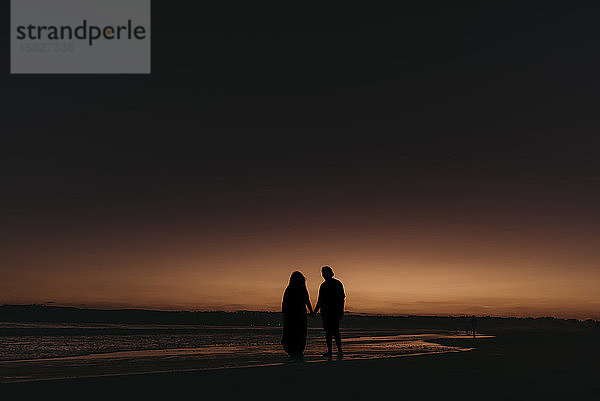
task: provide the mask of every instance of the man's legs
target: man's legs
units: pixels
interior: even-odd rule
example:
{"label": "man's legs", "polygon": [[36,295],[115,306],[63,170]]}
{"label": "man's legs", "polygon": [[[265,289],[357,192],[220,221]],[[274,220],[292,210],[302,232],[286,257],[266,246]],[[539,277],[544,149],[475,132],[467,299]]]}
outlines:
{"label": "man's legs", "polygon": [[324,356],[330,356],[332,353],[332,339],[333,331],[332,333],[331,321],[330,317],[326,314],[322,312],[322,319],[323,327],[325,331],[326,342],[327,346],[327,352]]}
{"label": "man's legs", "polygon": [[332,354],[332,339],[335,338],[336,345],[338,350],[338,354],[342,354],[342,347],[341,336],[339,328],[340,319],[336,316],[329,316],[323,315],[323,326],[325,330],[326,341],[327,345],[327,354],[330,355]]}
{"label": "man's legs", "polygon": [[[335,320],[332,324],[333,333],[338,351],[338,355],[343,353],[342,352],[342,347],[341,336],[339,328],[339,319],[335,319]],[[331,353],[331,345],[329,349]]]}
{"label": "man's legs", "polygon": [[[327,327],[325,327],[325,333],[327,348],[327,352],[328,354],[332,354],[332,334],[331,330]],[[337,337],[336,340],[337,342]]]}

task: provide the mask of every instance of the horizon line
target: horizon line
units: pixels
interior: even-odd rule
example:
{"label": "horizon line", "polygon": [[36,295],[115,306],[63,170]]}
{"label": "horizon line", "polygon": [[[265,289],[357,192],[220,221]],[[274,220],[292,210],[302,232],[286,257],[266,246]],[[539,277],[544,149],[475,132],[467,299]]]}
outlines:
{"label": "horizon line", "polygon": [[[83,305],[73,305],[48,303],[30,304],[16,304],[4,303],[0,307],[45,307],[68,308],[83,310],[110,311],[141,311],[156,312],[175,313],[179,312],[198,313],[241,313],[245,312],[260,313],[281,313],[281,311],[241,309],[228,311],[227,310],[207,309],[174,309],[143,307],[90,307]],[[548,315],[540,315],[536,316],[526,315],[521,316],[515,315],[481,315],[469,313],[451,314],[395,314],[364,312],[355,312],[347,310],[343,313],[357,316],[378,317],[436,317],[440,318],[445,317],[468,317],[473,316],[485,318],[516,319],[540,319],[575,320],[581,322],[591,321],[600,322],[600,319],[588,318],[560,317]]]}

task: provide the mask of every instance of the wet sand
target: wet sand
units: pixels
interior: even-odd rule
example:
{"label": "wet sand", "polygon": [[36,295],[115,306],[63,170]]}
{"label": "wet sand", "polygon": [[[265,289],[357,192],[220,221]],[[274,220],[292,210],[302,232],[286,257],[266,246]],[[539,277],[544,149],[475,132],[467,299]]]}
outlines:
{"label": "wet sand", "polygon": [[[110,352],[86,352],[102,348],[89,347],[99,339],[95,336],[47,338],[43,345],[32,337],[12,339],[2,342],[14,350],[22,350],[13,358],[0,361],[0,383],[20,382],[56,379],[175,372],[185,372],[201,370],[280,365],[291,362],[280,345],[280,330],[249,329],[243,330],[232,328],[230,337],[225,334],[205,338],[201,335],[193,336],[197,341],[206,340],[202,346],[190,347],[191,339],[187,340],[188,347],[136,349],[136,345],[145,345],[140,336],[131,336],[126,339],[116,337],[102,338],[98,342],[109,343],[113,340],[112,347],[123,350]],[[443,345],[431,340],[457,337],[455,333],[444,331],[424,333],[403,333],[399,331],[365,330],[344,330],[344,360],[377,359],[410,355],[466,351],[470,349]],[[322,354],[325,349],[325,343],[321,331],[312,330],[304,357],[304,362],[309,363],[324,361]],[[165,345],[181,344],[177,335],[169,335]],[[52,352],[64,355],[48,357]],[[17,358],[26,354],[31,358]],[[10,353],[4,352],[5,356],[11,357]],[[155,346],[161,342],[154,341]]]}
{"label": "wet sand", "polygon": [[57,380],[37,382],[1,384],[2,393],[16,399],[146,399],[190,399],[312,400],[425,399],[453,399],[507,400],[556,399],[566,400],[579,398],[598,399],[600,392],[598,359],[600,355],[600,338],[596,332],[574,332],[540,331],[536,332],[508,331],[500,333],[494,338],[474,340],[463,338],[442,338],[434,341],[447,346],[466,348],[475,345],[472,351],[361,360],[340,360],[231,369]]}

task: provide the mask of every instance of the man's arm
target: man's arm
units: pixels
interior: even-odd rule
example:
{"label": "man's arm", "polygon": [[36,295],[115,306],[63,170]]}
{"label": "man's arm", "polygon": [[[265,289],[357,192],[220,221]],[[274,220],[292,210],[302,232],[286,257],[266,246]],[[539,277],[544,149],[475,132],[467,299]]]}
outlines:
{"label": "man's arm", "polygon": [[339,311],[340,317],[343,316],[345,299],[345,294],[343,286],[343,285],[340,281],[339,288],[339,301],[340,309]]}
{"label": "man's arm", "polygon": [[314,310],[315,315],[319,310],[320,310],[322,302],[322,296],[321,287],[319,287],[319,291],[318,300]]}

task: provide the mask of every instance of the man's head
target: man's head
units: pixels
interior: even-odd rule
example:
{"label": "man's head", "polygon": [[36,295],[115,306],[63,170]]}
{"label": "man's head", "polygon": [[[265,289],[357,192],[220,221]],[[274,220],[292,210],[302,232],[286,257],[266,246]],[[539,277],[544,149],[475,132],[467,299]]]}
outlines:
{"label": "man's head", "polygon": [[323,266],[322,269],[322,275],[325,280],[331,279],[334,275],[332,268],[328,266]]}

